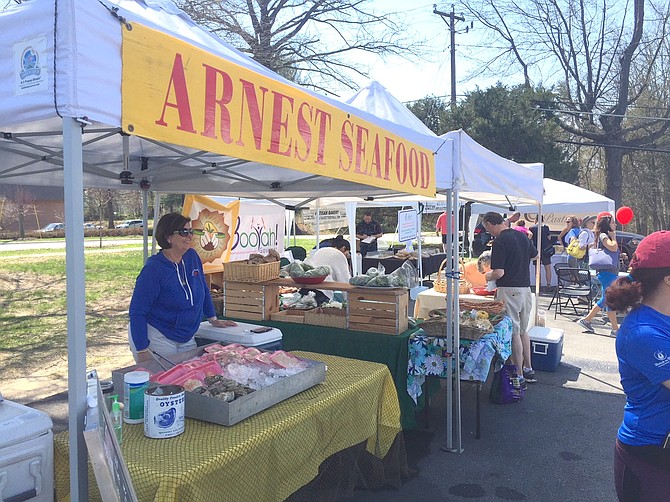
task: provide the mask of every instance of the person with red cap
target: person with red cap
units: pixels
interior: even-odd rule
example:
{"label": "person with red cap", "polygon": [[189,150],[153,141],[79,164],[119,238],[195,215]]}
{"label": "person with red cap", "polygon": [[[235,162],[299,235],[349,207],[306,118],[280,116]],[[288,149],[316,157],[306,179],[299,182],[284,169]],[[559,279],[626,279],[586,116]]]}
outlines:
{"label": "person with red cap", "polygon": [[667,501],[670,496],[670,231],[657,231],[643,239],[637,248],[630,263],[630,276],[617,279],[607,290],[607,304],[616,311],[632,307],[622,324],[616,340],[616,349],[622,386],[626,396],[623,421],[618,431],[615,449],[614,469],[616,490],[620,501]]}

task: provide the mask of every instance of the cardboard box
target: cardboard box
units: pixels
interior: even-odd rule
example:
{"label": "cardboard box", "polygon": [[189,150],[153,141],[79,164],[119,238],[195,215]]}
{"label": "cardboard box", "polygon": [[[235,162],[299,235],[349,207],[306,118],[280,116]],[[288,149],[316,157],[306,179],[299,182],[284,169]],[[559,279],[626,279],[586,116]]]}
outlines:
{"label": "cardboard box", "polygon": [[[185,417],[192,418],[227,426],[233,425],[249,417],[324,381],[326,376],[326,368],[323,362],[310,360],[306,360],[309,364],[308,369],[294,375],[286,377],[267,387],[255,391],[245,396],[240,397],[229,403],[190,392],[185,392]],[[141,364],[119,369],[112,372],[115,391],[118,390],[119,400],[123,402],[123,380],[125,373],[136,370],[141,367],[153,374],[163,370],[155,360]],[[205,349],[201,347],[193,350],[172,355],[169,360],[179,363],[195,357],[201,356]]]}
{"label": "cardboard box", "polygon": [[564,331],[560,329],[547,327],[535,326],[529,330],[529,334],[531,345],[531,357],[533,369],[541,371],[552,372],[556,371],[561,361],[564,338]]}

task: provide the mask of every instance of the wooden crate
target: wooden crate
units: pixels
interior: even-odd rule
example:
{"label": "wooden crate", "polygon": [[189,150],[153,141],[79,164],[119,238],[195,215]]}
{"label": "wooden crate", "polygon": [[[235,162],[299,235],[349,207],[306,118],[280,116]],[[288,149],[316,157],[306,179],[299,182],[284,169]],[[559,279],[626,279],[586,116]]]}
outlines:
{"label": "wooden crate", "polygon": [[276,261],[268,263],[256,264],[250,264],[243,261],[226,262],[224,265],[223,277],[225,281],[233,281],[255,283],[272,280],[279,277],[280,267],[280,262]]}
{"label": "wooden crate", "polygon": [[223,314],[227,317],[255,320],[269,320],[272,313],[279,311],[279,288],[278,286],[244,282],[228,281],[224,281],[224,297]]}
{"label": "wooden crate", "polygon": [[[346,310],[342,309],[322,309],[319,308],[311,310],[305,312],[304,320],[305,324],[333,327],[347,329],[347,321]],[[329,310],[341,310],[341,312],[334,314],[328,313]]]}
{"label": "wooden crate", "polygon": [[306,312],[309,312],[309,310],[294,309],[290,309],[271,313],[271,320],[276,321],[287,322],[299,324],[304,324],[305,322]]}
{"label": "wooden crate", "polygon": [[384,291],[356,290],[348,293],[348,329],[353,330],[396,335],[408,330],[408,290],[388,290]]}

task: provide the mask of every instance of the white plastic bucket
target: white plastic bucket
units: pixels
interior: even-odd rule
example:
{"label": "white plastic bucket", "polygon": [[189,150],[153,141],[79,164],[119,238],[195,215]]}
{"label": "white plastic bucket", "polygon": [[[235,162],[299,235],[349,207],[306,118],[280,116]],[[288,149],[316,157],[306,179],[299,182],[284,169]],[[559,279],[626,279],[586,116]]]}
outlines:
{"label": "white plastic bucket", "polygon": [[168,438],[177,436],[183,433],[185,425],[184,406],[185,400],[185,396],[183,387],[176,385],[163,385],[146,389],[144,396],[144,435],[150,438]]}

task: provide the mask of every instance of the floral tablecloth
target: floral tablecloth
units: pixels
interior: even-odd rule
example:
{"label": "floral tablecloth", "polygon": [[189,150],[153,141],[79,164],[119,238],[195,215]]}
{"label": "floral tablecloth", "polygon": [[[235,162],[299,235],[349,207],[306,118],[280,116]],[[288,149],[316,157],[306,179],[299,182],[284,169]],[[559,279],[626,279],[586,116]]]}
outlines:
{"label": "floral tablecloth", "polygon": [[[459,346],[460,380],[485,382],[495,355],[502,361],[506,360],[511,354],[512,323],[510,317],[504,317],[494,328],[494,332],[485,335],[477,341],[461,340]],[[447,362],[450,356],[446,348],[446,338],[428,336],[423,330],[419,329],[408,338],[409,350],[407,388],[408,393],[416,403],[418,398],[422,393],[422,388],[426,375],[442,378],[448,378]]]}

